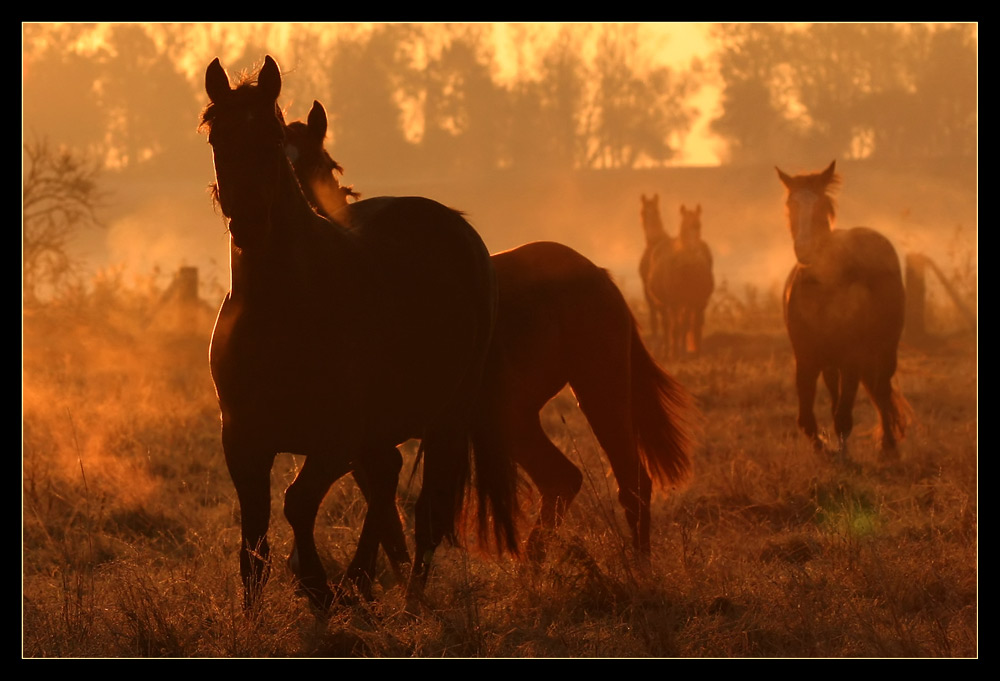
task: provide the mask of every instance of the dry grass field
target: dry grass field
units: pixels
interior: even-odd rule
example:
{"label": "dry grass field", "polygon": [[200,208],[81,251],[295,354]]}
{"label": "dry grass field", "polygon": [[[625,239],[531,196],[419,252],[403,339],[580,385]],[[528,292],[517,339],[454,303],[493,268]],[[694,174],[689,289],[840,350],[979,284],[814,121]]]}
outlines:
{"label": "dry grass field", "polygon": [[[849,461],[816,454],[797,431],[791,351],[774,303],[738,317],[710,312],[704,356],[669,368],[694,394],[706,418],[689,487],[658,495],[653,503],[653,559],[645,566],[632,555],[614,479],[570,393],[562,393],[544,412],[545,428],[585,473],[584,487],[541,566],[457,548],[440,549],[427,591],[433,607],[413,616],[404,612],[403,590],[385,568],[373,602],[340,607],[321,618],[296,593],[283,563],[292,535],[280,512],[281,494],[302,459],[281,454],[273,471],[271,543],[277,558],[259,615],[242,613],[238,571],[239,509],[222,457],[218,411],[206,363],[212,312],[197,312],[184,332],[152,315],[151,297],[118,289],[24,312],[22,655],[32,657],[978,657],[978,384],[976,335],[952,333],[925,347],[903,344],[897,379],[917,418],[897,460],[884,460],[870,436],[877,418],[866,395],[859,395]],[[352,480],[345,478],[333,487],[320,511],[316,537],[332,577],[350,561],[365,506]],[[400,485],[399,504],[409,530],[419,476],[411,483],[406,466]],[[830,428],[829,405],[821,391],[817,411],[822,426]],[[536,497],[524,495],[526,520],[532,519]]]}

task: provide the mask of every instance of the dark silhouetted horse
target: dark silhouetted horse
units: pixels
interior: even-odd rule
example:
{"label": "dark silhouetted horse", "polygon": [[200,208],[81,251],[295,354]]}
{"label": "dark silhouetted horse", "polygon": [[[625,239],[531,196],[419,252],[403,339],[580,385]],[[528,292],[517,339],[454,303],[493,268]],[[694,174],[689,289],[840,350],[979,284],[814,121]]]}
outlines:
{"label": "dark silhouetted horse", "polygon": [[[206,70],[206,88],[210,101],[201,118],[214,154],[216,199],[228,223],[231,240],[231,288],[223,302],[213,334],[210,359],[222,415],[222,440],[226,462],[237,492],[241,514],[240,568],[247,608],[257,603],[269,569],[270,470],[277,452],[305,454],[305,462],[284,496],[284,512],[294,532],[294,548],[288,560],[300,588],[321,608],[335,600],[314,543],[314,524],[319,504],[333,482],[351,468],[367,480],[369,504],[355,556],[346,574],[364,595],[369,596],[378,544],[390,524],[399,522],[394,503],[401,458],[395,446],[411,437],[424,438],[426,484],[418,504],[418,518],[444,535],[452,534],[470,476],[469,440],[477,438],[468,415],[476,400],[495,318],[496,285],[492,262],[478,234],[457,212],[424,198],[381,198],[351,203],[330,220],[318,216],[306,201],[285,152],[285,124],[277,102],[282,82],[277,64],[268,55],[255,80],[247,77],[234,89],[217,58]],[[516,467],[493,453],[485,460],[473,446],[480,504],[492,510],[496,540],[515,548]]]}
{"label": "dark silhouetted horse", "polygon": [[[492,256],[499,287],[498,316],[483,382],[483,401],[478,405],[474,420],[482,435],[476,444],[488,447],[487,456],[512,457],[526,471],[541,493],[541,510],[528,541],[528,555],[539,561],[544,555],[545,534],[557,527],[582,484],[582,472],[546,437],[539,419],[539,410],[568,383],[608,457],[619,486],[619,500],[624,508],[636,550],[649,554],[649,509],[653,477],[664,485],[678,484],[690,473],[691,427],[697,415],[685,390],[656,364],[644,347],[628,305],[607,272],[567,246],[550,242],[534,242]],[[307,123],[317,133],[304,138],[321,147],[326,118],[321,105],[315,101]],[[296,166],[303,182],[337,181],[333,174]],[[302,158],[320,158],[314,149],[300,152]]]}
{"label": "dark silhouetted horse", "polygon": [[681,223],[679,235],[675,240],[666,235],[659,216],[658,195],[649,201],[642,195],[642,220],[647,244],[640,265],[640,273],[643,278],[645,295],[651,310],[651,321],[658,316],[661,324],[665,354],[668,358],[677,359],[700,354],[705,311],[714,288],[713,263],[710,249],[701,238],[701,205],[690,211],[683,204],[680,209]]}
{"label": "dark silhouetted horse", "polygon": [[788,219],[797,261],[787,280],[784,299],[785,318],[796,361],[796,382],[799,404],[798,424],[819,451],[824,448],[813,409],[818,378],[821,372],[830,394],[838,449],[843,454],[853,423],[852,409],[860,381],[866,387],[881,416],[882,450],[891,453],[904,434],[909,407],[891,382],[897,366],[897,350],[903,327],[905,295],[898,256],[890,241],[876,231],[863,227],[844,230],[831,228],[836,211],[829,191],[839,183],[833,161],[823,172],[790,176],[778,169],[778,176],[786,188]]}

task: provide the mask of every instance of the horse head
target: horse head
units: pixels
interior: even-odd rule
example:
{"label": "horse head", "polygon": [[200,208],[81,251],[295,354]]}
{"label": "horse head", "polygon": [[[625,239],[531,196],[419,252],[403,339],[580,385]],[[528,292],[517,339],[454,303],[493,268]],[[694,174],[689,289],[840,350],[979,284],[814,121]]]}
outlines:
{"label": "horse head", "polygon": [[664,236],[665,232],[660,215],[659,204],[659,196],[657,192],[647,199],[645,194],[641,194],[641,209],[640,213],[644,231],[648,243]]}
{"label": "horse head", "polygon": [[832,230],[832,221],[835,216],[835,206],[829,191],[839,183],[839,177],[835,172],[835,160],[825,170],[816,173],[791,176],[776,168],[780,180],[786,188],[788,193],[786,203],[788,218],[796,256],[799,263],[807,266],[813,263],[825,244]]}
{"label": "horse head", "polygon": [[285,151],[292,164],[303,191],[310,204],[319,212],[328,217],[347,204],[350,199],[356,199],[361,195],[349,186],[342,186],[337,179],[337,175],[343,173],[343,168],[326,152],[324,145],[328,124],[325,109],[319,101],[314,101],[305,123],[297,121],[288,124],[286,131]]}
{"label": "horse head", "polygon": [[202,127],[208,131],[208,140],[213,149],[216,177],[214,190],[224,216],[229,219],[229,227],[235,246],[242,248],[265,236],[270,227],[269,215],[282,187],[281,174],[287,163],[283,148],[285,125],[277,100],[281,87],[281,77],[277,63],[267,55],[254,83],[253,77],[243,77],[235,88],[231,86],[229,78],[217,57],[206,69],[205,87],[211,101],[202,114]]}
{"label": "horse head", "polygon": [[695,209],[688,209],[682,204],[680,208],[681,217],[680,236],[681,243],[687,246],[692,246],[698,243],[701,238],[701,225],[700,221],[701,211],[701,207],[699,203]]}

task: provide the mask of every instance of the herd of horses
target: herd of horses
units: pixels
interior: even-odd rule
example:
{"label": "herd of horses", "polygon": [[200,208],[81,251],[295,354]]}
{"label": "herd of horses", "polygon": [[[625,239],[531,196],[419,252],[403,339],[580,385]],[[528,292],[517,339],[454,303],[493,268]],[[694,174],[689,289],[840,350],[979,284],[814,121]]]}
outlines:
{"label": "herd of horses", "polygon": [[[323,611],[353,592],[370,599],[380,544],[396,574],[406,579],[408,605],[422,599],[434,551],[445,540],[458,541],[463,533],[467,495],[473,496],[479,541],[519,553],[519,469],[536,485],[542,505],[523,549],[532,560],[544,561],[547,537],[558,527],[582,484],[583,474],[544,433],[538,412],[569,384],[613,470],[637,557],[650,555],[650,502],[653,483],[673,487],[687,480],[702,418],[691,397],[647,350],[630,307],[606,271],[564,244],[538,241],[492,255],[462,214],[424,197],[365,198],[337,178],[343,171],[324,149],[328,121],[322,105],[315,101],[306,121],[286,124],[279,105],[282,75],[270,55],[257,73],[245,76],[234,86],[217,58],[205,72],[209,102],[200,119],[215,157],[214,198],[227,221],[231,244],[231,282],[212,336],[210,363],[221,409],[223,450],[241,509],[240,571],[246,609],[257,607],[269,571],[270,471],[280,451],[304,455],[306,460],[284,495],[283,511],[295,535],[288,563],[300,592]],[[863,383],[881,413],[884,451],[892,451],[904,431],[906,403],[891,384],[902,325],[903,291],[898,260],[891,244],[873,229],[832,230],[833,205],[828,190],[837,182],[833,164],[820,174],[779,177],[788,189],[788,212],[797,261],[785,288],[786,319],[795,354],[800,426],[819,449],[824,447],[812,409],[819,373],[831,392],[839,452],[845,450],[858,383]],[[682,206],[679,236],[665,233],[656,196],[640,198],[646,245],[640,268],[653,329],[668,360],[699,354],[706,305],[714,287],[711,251],[701,238],[700,209]],[[317,550],[313,531],[320,503],[333,482],[351,472],[368,503],[357,548],[342,585],[331,586]],[[414,552],[412,561],[394,497],[403,461],[397,445],[418,437],[422,482],[414,513]]]}

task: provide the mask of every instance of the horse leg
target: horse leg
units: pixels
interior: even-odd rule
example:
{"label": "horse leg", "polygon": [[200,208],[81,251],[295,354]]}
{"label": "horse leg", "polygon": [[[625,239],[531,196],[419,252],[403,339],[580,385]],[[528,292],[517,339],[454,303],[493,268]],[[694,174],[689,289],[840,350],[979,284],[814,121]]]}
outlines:
{"label": "horse leg", "polygon": [[854,369],[845,368],[840,370],[839,397],[835,402],[834,411],[834,424],[839,443],[839,450],[841,454],[846,454],[847,448],[847,440],[853,428],[853,407],[859,385],[859,373]]}
{"label": "horse leg", "polygon": [[[397,509],[395,513],[388,513],[386,531],[380,541],[394,575],[399,583],[404,583],[409,577],[411,562],[401,520]],[[363,470],[358,469],[354,473],[355,479],[366,501],[370,503],[372,491],[371,484]]]}
{"label": "horse leg", "polygon": [[502,431],[514,454],[512,458],[523,468],[539,490],[541,497],[541,509],[527,541],[526,549],[530,560],[539,563],[544,560],[546,536],[561,524],[568,508],[582,486],[583,477],[580,471],[551,441],[544,432],[538,419],[539,414],[535,413],[516,424],[509,426]]}
{"label": "horse leg", "polygon": [[693,328],[693,351],[696,356],[699,356],[701,352],[702,338],[705,314],[705,307],[700,305],[694,313]]}
{"label": "horse leg", "polygon": [[831,415],[836,425],[838,410],[838,405],[840,401],[840,370],[832,366],[827,366],[822,371],[822,376],[831,400]]}
{"label": "horse leg", "polygon": [[685,306],[678,306],[674,311],[673,333],[674,335],[674,358],[677,360],[682,360],[686,358],[687,352],[687,334],[688,328],[687,311]]}
{"label": "horse leg", "polygon": [[604,447],[619,487],[618,497],[620,505],[624,508],[627,522],[633,541],[633,547],[641,557],[648,558],[651,552],[650,531],[651,518],[650,510],[652,482],[645,467],[634,449],[630,453],[626,444],[602,445]]}
{"label": "horse leg", "polygon": [[244,593],[244,608],[249,610],[258,604],[264,585],[268,578],[270,569],[269,548],[266,536],[269,527],[270,509],[270,473],[276,453],[246,445],[228,429],[224,427],[222,437],[226,463],[237,493],[240,507],[241,529],[240,570]]}
{"label": "horse leg", "polygon": [[903,431],[903,418],[891,382],[892,373],[877,369],[868,371],[863,377],[864,384],[879,412],[882,432],[881,447],[882,453],[891,456],[897,455],[897,434]]}
{"label": "horse leg", "polygon": [[660,310],[661,327],[662,331],[660,340],[661,346],[661,352],[662,356],[669,360],[673,359],[673,318],[672,309],[663,306]]}
{"label": "horse leg", "polygon": [[815,399],[817,381],[821,370],[814,365],[797,359],[796,364],[796,383],[799,405],[798,426],[809,437],[817,451],[822,451],[823,445],[818,433],[818,428],[813,408]]}
{"label": "horse leg", "polygon": [[334,594],[327,582],[327,575],[317,552],[314,534],[315,522],[320,504],[332,484],[351,469],[349,463],[344,457],[313,455],[308,456],[295,478],[286,490],[284,502],[284,514],[293,529],[294,537],[293,548],[288,558],[288,564],[298,583],[298,588],[311,602],[324,611],[329,609],[334,600]]}
{"label": "horse leg", "polygon": [[684,315],[684,336],[685,354],[688,358],[697,355],[697,343],[695,337],[696,330],[695,327],[695,311],[693,307],[689,306],[685,306]]}
{"label": "horse leg", "polygon": [[618,500],[625,511],[627,523],[633,540],[633,546],[640,556],[648,556],[650,552],[650,509],[652,481],[640,457],[632,428],[630,376],[628,349],[609,348],[607,358],[613,358],[602,365],[606,370],[585,375],[577,374],[570,382],[579,401],[580,407],[587,418],[596,437],[607,456],[619,487]]}
{"label": "horse leg", "polygon": [[671,360],[676,361],[682,359],[683,353],[683,344],[682,340],[683,336],[681,311],[675,306],[668,309],[667,314],[670,318],[670,332],[669,340],[670,346],[668,355]]}
{"label": "horse leg", "polygon": [[[372,587],[379,544],[389,536],[392,544],[400,539],[394,534],[397,527],[402,535],[395,498],[402,461],[399,451],[394,446],[383,449],[365,449],[363,460],[357,467],[366,481],[368,506],[355,555],[347,571],[347,579],[351,580],[364,598],[371,599]],[[395,514],[395,528],[391,523]]]}

